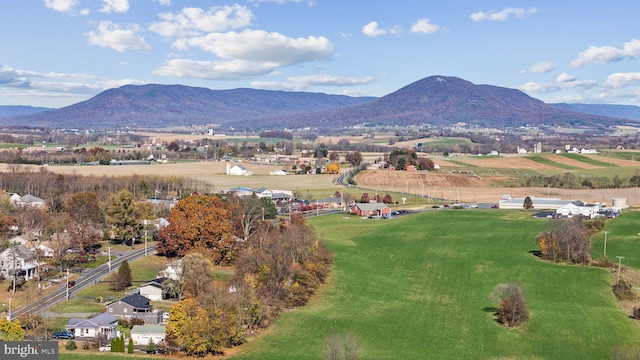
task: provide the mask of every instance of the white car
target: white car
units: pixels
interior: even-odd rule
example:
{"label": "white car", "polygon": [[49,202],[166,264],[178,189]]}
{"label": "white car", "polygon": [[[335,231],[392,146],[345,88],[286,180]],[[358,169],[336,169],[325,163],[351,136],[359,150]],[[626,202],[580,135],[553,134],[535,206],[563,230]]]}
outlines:
{"label": "white car", "polygon": [[110,352],[111,350],[111,346],[109,345],[105,345],[98,348],[100,349],[97,349],[101,352]]}

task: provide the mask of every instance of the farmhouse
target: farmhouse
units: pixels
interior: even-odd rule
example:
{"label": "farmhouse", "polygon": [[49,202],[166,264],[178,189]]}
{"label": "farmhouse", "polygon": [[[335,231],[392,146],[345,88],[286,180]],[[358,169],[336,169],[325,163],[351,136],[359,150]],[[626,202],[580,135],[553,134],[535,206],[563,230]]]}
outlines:
{"label": "farmhouse", "polygon": [[589,219],[593,219],[599,215],[600,208],[600,204],[587,204],[582,202],[578,200],[579,201],[574,201],[566,205],[561,207],[556,210],[556,214],[562,216],[572,216],[577,215],[582,216]]}
{"label": "farmhouse", "polygon": [[391,209],[383,203],[356,203],[352,205],[350,210],[352,214],[355,214],[359,216],[387,216],[391,213]]}
{"label": "farmhouse", "polygon": [[243,176],[247,176],[252,175],[252,172],[247,170],[244,166],[240,165],[235,165],[231,168],[230,164],[227,164],[226,169],[226,174],[228,175]]}
{"label": "farmhouse", "polygon": [[17,243],[11,245],[0,254],[0,275],[6,278],[14,275],[15,272],[19,276],[23,276],[27,281],[34,276],[38,265],[36,255],[32,252],[24,245],[18,244]]}
{"label": "farmhouse", "polygon": [[100,314],[90,318],[70,318],[65,327],[67,331],[73,334],[78,338],[98,338],[99,336],[103,336],[108,339],[113,339],[116,335],[116,328],[118,325],[118,318],[112,315],[105,313]]}

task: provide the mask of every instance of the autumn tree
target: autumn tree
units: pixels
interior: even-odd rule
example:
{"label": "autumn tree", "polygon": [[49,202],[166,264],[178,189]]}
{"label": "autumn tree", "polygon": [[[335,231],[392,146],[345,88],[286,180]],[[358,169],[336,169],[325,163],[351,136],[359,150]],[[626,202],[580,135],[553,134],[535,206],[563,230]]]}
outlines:
{"label": "autumn tree", "polygon": [[15,227],[18,225],[18,219],[15,215],[0,214],[0,241],[9,238],[14,232]]}
{"label": "autumn tree", "polygon": [[189,252],[196,250],[205,254],[216,264],[225,263],[232,263],[239,247],[233,237],[233,213],[230,205],[216,196],[202,195],[193,195],[180,200],[174,207],[168,219],[169,225],[165,227],[159,232],[157,248],[158,253],[167,257],[182,256]]}
{"label": "autumn tree", "polygon": [[329,159],[330,161],[335,162],[339,161],[340,156],[338,152],[336,151],[332,151],[329,155]]}
{"label": "autumn tree", "polygon": [[382,202],[386,204],[390,204],[394,202],[393,201],[391,195],[387,193],[384,197],[383,196]]}
{"label": "autumn tree", "polygon": [[50,218],[48,212],[41,208],[30,206],[21,206],[17,208],[17,216],[19,219],[19,226],[22,232],[28,239],[33,240],[38,238],[40,234],[44,231]]}
{"label": "autumn tree", "polygon": [[188,253],[182,260],[181,263],[182,270],[181,271],[180,280],[182,284],[182,295],[187,298],[189,297],[196,298],[210,290],[214,280],[214,266],[211,261],[198,252]]}
{"label": "autumn tree", "polygon": [[417,166],[419,170],[427,170],[431,171],[435,169],[435,165],[433,161],[428,158],[422,157],[417,159]]}
{"label": "autumn tree", "polygon": [[171,315],[169,323],[166,329],[166,341],[172,346],[184,352],[188,355],[198,355],[202,356],[208,353],[216,353],[221,351],[221,343],[214,338],[214,333],[211,328],[211,320],[207,312],[199,303],[197,299],[193,298],[189,298],[179,302],[171,308]]}
{"label": "autumn tree", "polygon": [[330,174],[336,174],[338,173],[340,168],[338,163],[334,163],[336,162],[329,164],[327,167],[327,173]]}
{"label": "autumn tree", "polygon": [[370,202],[370,198],[368,192],[366,192],[362,194],[360,201],[360,203],[368,203]]}
{"label": "autumn tree", "polygon": [[129,191],[124,189],[117,194],[111,197],[111,204],[106,208],[107,222],[110,226],[116,240],[126,243],[130,241],[130,245],[134,246],[135,240],[139,238],[143,228],[142,221],[142,212],[134,199],[133,194]]}
{"label": "autumn tree", "polygon": [[533,208],[533,203],[531,197],[527,196],[526,196],[523,203],[523,207],[525,210],[529,210]]}
{"label": "autumn tree", "polygon": [[349,162],[352,166],[354,166],[358,165],[363,161],[363,157],[361,153],[359,151],[356,151],[352,152],[348,152],[345,156],[345,161]]}
{"label": "autumn tree", "polygon": [[132,279],[131,270],[128,261],[124,260],[121,264],[118,270],[112,277],[114,291],[120,291],[131,285]]}
{"label": "autumn tree", "polygon": [[9,321],[4,315],[0,320],[0,341],[24,341],[24,330],[21,325],[19,320],[13,321]]}
{"label": "autumn tree", "polygon": [[578,217],[566,220],[553,219],[548,223],[547,230],[542,232],[537,235],[537,242],[540,249],[540,255],[545,259],[556,262],[563,261],[568,261],[574,263],[585,264],[589,262],[591,251],[591,245],[588,238],[589,234],[587,226],[583,222]]}
{"label": "autumn tree", "polygon": [[497,312],[497,321],[502,324],[510,327],[519,325],[525,322],[529,318],[529,314],[521,287],[515,283],[510,283],[508,284],[499,284],[495,287],[493,292],[490,296],[491,300],[498,303]]}
{"label": "autumn tree", "polygon": [[101,211],[96,192],[80,192],[74,194],[66,201],[65,208],[69,221],[67,229],[71,243],[83,250],[87,250],[95,245],[100,241],[102,237],[99,229],[99,225],[101,220]]}

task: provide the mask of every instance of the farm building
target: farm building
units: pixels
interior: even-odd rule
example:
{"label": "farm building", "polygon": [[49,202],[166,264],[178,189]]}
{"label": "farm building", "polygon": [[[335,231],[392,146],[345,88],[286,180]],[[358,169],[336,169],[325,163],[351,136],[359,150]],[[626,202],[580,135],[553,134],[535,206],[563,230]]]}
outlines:
{"label": "farm building", "polygon": [[135,346],[136,345],[147,345],[151,342],[157,344],[165,339],[165,335],[166,331],[165,327],[160,325],[134,325],[131,330],[131,338]]}
{"label": "farm building", "polygon": [[[572,202],[569,200],[563,200],[560,198],[548,198],[530,197],[534,209],[546,209],[555,210],[567,205]],[[518,209],[520,210],[524,208],[524,202],[525,198],[511,198],[509,195],[500,200],[497,206],[501,209]]]}
{"label": "farm building", "polygon": [[389,216],[392,210],[383,203],[356,203],[351,206],[351,213],[360,216]]}

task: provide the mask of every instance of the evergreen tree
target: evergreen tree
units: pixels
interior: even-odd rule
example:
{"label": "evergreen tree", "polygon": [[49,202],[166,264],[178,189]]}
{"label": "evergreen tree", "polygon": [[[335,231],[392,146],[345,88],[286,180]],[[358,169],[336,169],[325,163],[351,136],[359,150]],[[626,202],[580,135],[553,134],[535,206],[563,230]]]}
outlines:
{"label": "evergreen tree", "polygon": [[130,355],[131,354],[134,352],[134,347],[133,343],[132,338],[129,338],[128,347],[127,351]]}

